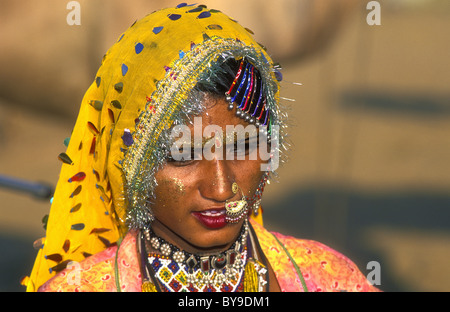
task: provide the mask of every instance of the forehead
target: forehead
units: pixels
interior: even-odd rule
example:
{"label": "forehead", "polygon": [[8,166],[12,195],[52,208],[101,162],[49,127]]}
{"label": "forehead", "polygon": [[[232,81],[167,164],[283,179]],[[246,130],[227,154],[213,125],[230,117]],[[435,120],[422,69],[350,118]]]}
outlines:
{"label": "forehead", "polygon": [[216,96],[205,96],[202,102],[204,109],[201,114],[192,115],[188,124],[173,125],[170,136],[178,144],[185,144],[202,145],[214,138],[219,140],[226,144],[239,141],[252,140],[258,138],[260,134],[260,129],[237,115],[235,109],[230,110],[228,101],[224,98]]}
{"label": "forehead", "polygon": [[[202,121],[202,128],[209,126],[217,126],[225,130],[226,126],[234,126],[241,125],[245,127],[249,125],[246,121],[239,117],[235,115],[235,110],[228,110],[228,103],[225,98],[216,97],[210,96],[206,96],[203,102],[205,109],[200,116]],[[189,125],[190,129],[194,127],[193,125]]]}

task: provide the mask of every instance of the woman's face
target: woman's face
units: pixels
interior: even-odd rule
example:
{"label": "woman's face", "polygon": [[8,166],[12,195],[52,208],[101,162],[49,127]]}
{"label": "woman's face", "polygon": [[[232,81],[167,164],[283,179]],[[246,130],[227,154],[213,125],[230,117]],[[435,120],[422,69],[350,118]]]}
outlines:
{"label": "woman's face", "polygon": [[[157,186],[155,192],[152,208],[155,218],[152,227],[156,234],[189,252],[213,251],[227,248],[233,243],[239,234],[243,221],[236,223],[226,223],[225,218],[225,202],[239,200],[244,195],[251,198],[255,193],[264,173],[260,168],[263,162],[260,158],[257,148],[252,148],[253,144],[244,144],[244,150],[236,147],[236,137],[227,133],[226,125],[247,127],[248,123],[234,114],[235,110],[229,111],[225,99],[206,97],[205,102],[207,109],[201,116],[201,131],[203,147],[203,151],[210,151],[216,154],[193,154],[191,160],[181,161],[173,156],[176,160],[168,161],[163,168],[156,173]],[[189,125],[190,133],[189,141],[194,141],[194,134],[199,135],[200,126]],[[219,135],[215,136],[213,131],[209,133],[202,133],[209,125],[209,129],[221,129],[223,136],[223,140]],[[257,140],[256,135],[250,133],[247,137],[247,143],[253,139]],[[233,192],[232,187],[233,183],[237,183],[240,189],[237,193]],[[219,146],[223,146],[223,156],[221,150]],[[233,151],[234,157],[229,156]]]}

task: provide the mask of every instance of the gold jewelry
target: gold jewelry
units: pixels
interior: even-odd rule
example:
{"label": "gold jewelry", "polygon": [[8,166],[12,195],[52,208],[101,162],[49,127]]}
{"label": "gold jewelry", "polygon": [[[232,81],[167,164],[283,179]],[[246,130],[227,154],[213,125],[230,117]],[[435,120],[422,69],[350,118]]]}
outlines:
{"label": "gold jewelry", "polygon": [[238,184],[235,182],[232,184],[232,190],[233,194],[236,194],[238,192],[239,188]]}
{"label": "gold jewelry", "polygon": [[[143,292],[152,292],[164,290],[180,292],[181,291],[238,291],[239,287],[245,283],[245,267],[248,260],[248,237],[250,234],[249,223],[247,219],[241,229],[240,235],[228,250],[212,254],[192,254],[180,249],[156,235],[150,227],[141,232],[139,237],[140,251],[142,259],[147,259],[142,262],[143,283],[141,287]],[[147,251],[146,243],[150,244],[155,251]],[[251,284],[247,283],[249,288],[254,285],[253,280]],[[254,265],[258,272],[261,270]],[[254,277],[251,273],[250,277]]]}
{"label": "gold jewelry", "polygon": [[154,284],[151,282],[145,279],[141,286],[142,293],[143,292],[157,292],[157,290]]}
{"label": "gold jewelry", "polygon": [[[225,205],[226,211],[226,222],[231,223],[237,223],[241,220],[247,215],[248,209],[248,204],[242,191],[241,189],[242,198],[241,200],[235,201],[227,201]],[[240,191],[240,189],[236,182],[235,181],[232,186],[232,190],[235,195],[239,189]]]}

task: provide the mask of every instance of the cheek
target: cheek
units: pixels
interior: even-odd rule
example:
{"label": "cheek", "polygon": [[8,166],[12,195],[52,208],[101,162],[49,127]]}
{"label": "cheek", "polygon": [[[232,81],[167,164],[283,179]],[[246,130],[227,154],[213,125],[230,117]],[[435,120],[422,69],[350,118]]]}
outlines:
{"label": "cheek", "polygon": [[254,196],[256,192],[261,183],[263,176],[263,172],[260,172],[258,175],[254,176],[252,180],[251,189],[248,195],[250,198]]}
{"label": "cheek", "polygon": [[173,193],[174,196],[178,198],[184,196],[186,192],[186,187],[182,180],[177,178],[171,178],[167,183],[171,193]]}
{"label": "cheek", "polygon": [[163,179],[159,181],[155,193],[156,199],[155,197],[153,208],[153,212],[156,214],[169,213],[173,213],[174,207],[178,207],[182,201],[186,191],[185,185],[183,184],[181,180],[174,178],[170,179]]}
{"label": "cheek", "polygon": [[264,172],[262,171],[261,170],[260,166],[262,162],[258,161],[251,161],[246,164],[245,168],[240,168],[239,172],[241,172],[240,176],[245,177],[245,181],[246,182],[242,181],[242,188],[245,185],[246,192],[245,190],[245,195],[250,196],[250,197],[254,195],[262,179]]}

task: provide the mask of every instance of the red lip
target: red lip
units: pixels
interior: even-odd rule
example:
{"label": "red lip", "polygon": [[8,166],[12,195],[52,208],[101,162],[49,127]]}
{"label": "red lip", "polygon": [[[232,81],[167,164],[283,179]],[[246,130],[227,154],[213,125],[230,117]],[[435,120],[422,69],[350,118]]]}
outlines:
{"label": "red lip", "polygon": [[195,211],[191,213],[206,227],[210,229],[219,229],[224,227],[227,225],[226,218],[225,209],[221,207],[222,208],[215,208],[202,211]]}

